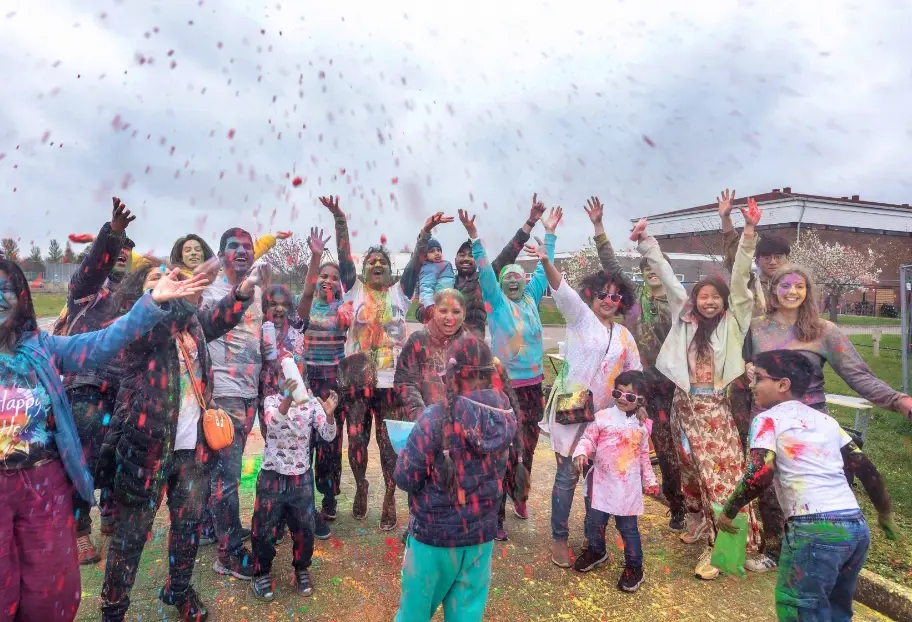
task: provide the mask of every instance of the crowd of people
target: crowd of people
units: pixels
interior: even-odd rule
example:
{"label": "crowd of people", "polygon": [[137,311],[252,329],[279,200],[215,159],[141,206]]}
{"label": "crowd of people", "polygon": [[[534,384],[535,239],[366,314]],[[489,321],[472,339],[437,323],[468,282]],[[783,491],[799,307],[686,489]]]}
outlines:
{"label": "crowd of people", "polygon": [[[313,227],[307,240],[312,255],[300,294],[277,282],[259,259],[286,233],[257,239],[239,227],[223,232],[216,252],[196,233],[178,238],[166,262],[139,255],[125,232],[135,218],[119,198],[70,283],[66,305],[50,334],[39,330],[27,280],[16,263],[0,258],[0,374],[4,391],[0,443],[0,616],[15,620],[73,620],[81,601],[79,566],[100,561],[90,513],[96,502],[107,547],[101,602],[102,620],[124,620],[145,543],[166,492],[170,521],[168,576],[158,596],[185,620],[207,620],[208,610],[190,583],[200,544],[218,547],[212,571],[249,582],[257,600],[276,597],[272,568],[278,541],[291,537],[295,591],[305,597],[320,586],[309,573],[316,539],[328,539],[338,510],[345,430],[354,482],[352,519],[369,516],[368,449],[373,428],[385,487],[378,529],[397,528],[396,488],[409,493],[398,620],[429,620],[442,605],[446,619],[482,620],[490,584],[493,541],[506,541],[505,509],[526,520],[534,455],[544,432],[558,465],[552,485],[550,558],[556,566],[589,573],[608,562],[605,532],[612,515],[623,544],[625,565],[616,586],[636,592],[646,579],[637,517],[644,513],[644,496],[662,493],[669,506],[668,530],[700,550],[694,573],[706,581],[720,576],[711,556],[718,531],[737,532],[735,517],[747,518],[747,571],[779,571],[775,602],[781,619],[809,619],[823,611],[846,620],[871,538],[848,479],[857,476],[871,498],[888,538],[898,534],[881,476],[852,437],[826,413],[823,370],[826,363],[858,393],[879,406],[912,416],[912,400],[876,378],[838,327],[820,318],[812,274],[788,262],[789,242],[757,230],[762,212],[751,198],[739,207],[746,224],[739,234],[731,224],[735,195],[725,190],[718,201],[730,280],[717,275],[698,281],[688,294],[642,219],[630,234],[641,255],[641,279],[632,279],[619,262],[604,231],[602,203],[594,196],[586,205],[601,265],[573,288],[553,264],[562,211],[533,198],[528,218],[494,260],[490,260],[471,213],[457,213],[468,237],[450,264],[431,232],[456,219],[437,212],[422,225],[408,264],[396,278],[385,246],[367,248],[359,277],[351,253],[347,221],[336,197],[319,199],[334,220],[338,261],[324,261],[330,237]],[[548,392],[545,382],[541,300],[549,292],[566,322],[564,365]],[[265,441],[250,529],[241,524],[238,490],[245,444],[256,420]],[[572,502],[582,478],[584,548],[575,556],[568,545]],[[384,420],[415,422],[404,449],[395,453]],[[539,261],[530,279],[516,261],[524,250]],[[406,316],[415,297],[422,327],[409,334]],[[650,464],[650,438],[658,459],[661,487]],[[546,234],[528,243],[540,220]]]}

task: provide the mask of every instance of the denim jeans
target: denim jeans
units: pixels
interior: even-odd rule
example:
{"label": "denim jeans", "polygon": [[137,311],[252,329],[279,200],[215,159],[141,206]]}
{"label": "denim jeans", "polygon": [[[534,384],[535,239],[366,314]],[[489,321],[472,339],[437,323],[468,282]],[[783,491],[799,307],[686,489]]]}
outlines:
{"label": "denim jeans", "polygon": [[[638,516],[621,516],[615,515],[615,525],[623,541],[624,546],[625,566],[632,568],[642,567],[643,561],[643,554],[640,534],[638,528]],[[590,507],[590,498],[586,496],[586,534],[589,550],[600,556],[604,555],[606,551],[606,540],[605,535],[608,522],[612,515]]]}
{"label": "denim jeans", "polygon": [[292,557],[291,564],[295,570],[307,570],[313,558],[314,536],[313,474],[309,471],[303,475],[286,475],[262,469],[257,477],[256,492],[256,501],[253,506],[253,533],[252,537],[254,574],[258,577],[272,572],[272,562],[276,556],[275,541],[287,523],[292,545]]}
{"label": "denim jeans", "polygon": [[860,509],[795,517],[791,518],[786,524],[779,564],[779,572],[776,590],[776,606],[779,620],[807,622],[826,621],[842,622],[853,619],[852,604],[860,571],[865,561],[870,544],[870,531]]}
{"label": "denim jeans", "polygon": [[[169,597],[177,601],[189,588],[199,544],[202,517],[208,495],[209,466],[198,461],[194,450],[180,450],[174,452],[167,469],[166,486],[170,519],[170,530],[168,544],[169,576],[164,588]],[[141,555],[151,532],[154,519],[163,497],[164,490],[151,492],[148,503],[137,506],[119,505],[119,518],[114,534],[109,543],[102,593],[102,620],[123,620],[130,605],[130,592],[135,580]]]}
{"label": "denim jeans", "polygon": [[555,453],[557,464],[554,483],[552,491],[551,526],[553,540],[561,540],[566,541],[569,537],[569,518],[576,487],[579,481],[580,475],[575,466],[571,457],[565,457]]}
{"label": "denim jeans", "polygon": [[251,431],[256,411],[256,400],[234,397],[222,397],[215,400],[218,407],[230,415],[235,427],[233,444],[218,452],[219,458],[211,474],[209,506],[207,512],[211,519],[218,541],[218,554],[220,559],[224,559],[239,552],[242,547],[238,492],[242,469],[242,459],[247,437]]}
{"label": "denim jeans", "polygon": [[[114,406],[112,398],[96,387],[85,386],[72,389],[67,391],[75,424],[89,471],[94,474],[99,458],[102,445],[113,419]],[[74,491],[73,498],[74,517],[77,537],[91,534],[92,522],[90,515],[91,504]],[[110,489],[105,487],[100,490],[100,501],[99,505],[101,520],[103,524],[114,524],[117,516],[116,504]]]}

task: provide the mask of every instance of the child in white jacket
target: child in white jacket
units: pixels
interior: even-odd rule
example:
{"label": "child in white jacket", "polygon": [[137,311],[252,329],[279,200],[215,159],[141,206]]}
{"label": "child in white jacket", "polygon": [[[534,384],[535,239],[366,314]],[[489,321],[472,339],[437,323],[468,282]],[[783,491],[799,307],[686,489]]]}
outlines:
{"label": "child in white jacket", "polygon": [[626,371],[618,376],[612,394],[616,406],[597,412],[595,421],[589,424],[576,447],[573,456],[577,468],[581,473],[592,463],[586,477],[587,491],[587,529],[588,547],[576,560],[574,567],[577,571],[586,572],[604,564],[608,557],[605,538],[605,532],[610,515],[614,515],[616,526],[624,542],[625,568],[617,584],[620,591],[635,592],[644,580],[643,557],[637,517],[644,513],[643,492],[656,495],[659,489],[649,456],[649,431],[637,415],[646,402],[647,382],[642,371]]}

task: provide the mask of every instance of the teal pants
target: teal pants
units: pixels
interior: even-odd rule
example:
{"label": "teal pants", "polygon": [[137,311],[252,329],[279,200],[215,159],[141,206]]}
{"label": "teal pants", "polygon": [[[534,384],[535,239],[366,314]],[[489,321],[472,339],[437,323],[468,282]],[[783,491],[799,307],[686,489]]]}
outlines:
{"label": "teal pants", "polygon": [[400,606],[395,618],[395,622],[429,622],[440,605],[444,607],[444,619],[448,622],[473,622],[482,620],[490,586],[491,576],[493,541],[480,545],[452,548],[437,547],[424,544],[410,537],[403,560]]}

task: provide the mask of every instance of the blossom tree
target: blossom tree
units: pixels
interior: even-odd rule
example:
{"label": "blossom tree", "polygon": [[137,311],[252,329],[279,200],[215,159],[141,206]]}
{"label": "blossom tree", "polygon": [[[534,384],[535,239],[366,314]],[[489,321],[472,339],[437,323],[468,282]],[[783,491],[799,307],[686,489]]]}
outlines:
{"label": "blossom tree", "polygon": [[310,251],[306,239],[294,236],[278,241],[275,247],[261,259],[272,269],[275,282],[285,284],[296,291],[303,287],[306,278],[310,256]]}
{"label": "blossom tree", "polygon": [[847,293],[875,284],[882,269],[876,267],[881,257],[870,248],[863,251],[836,242],[830,243],[822,241],[814,231],[802,234],[800,241],[793,246],[789,259],[793,262],[804,266],[809,269],[815,282],[823,292],[830,296],[829,319],[835,323],[838,314],[837,303]]}
{"label": "blossom tree", "polygon": [[569,285],[574,289],[578,288],[583,277],[600,269],[601,265],[597,252],[596,247],[592,239],[588,238],[585,244],[577,251],[570,256],[565,265],[566,278]]}

